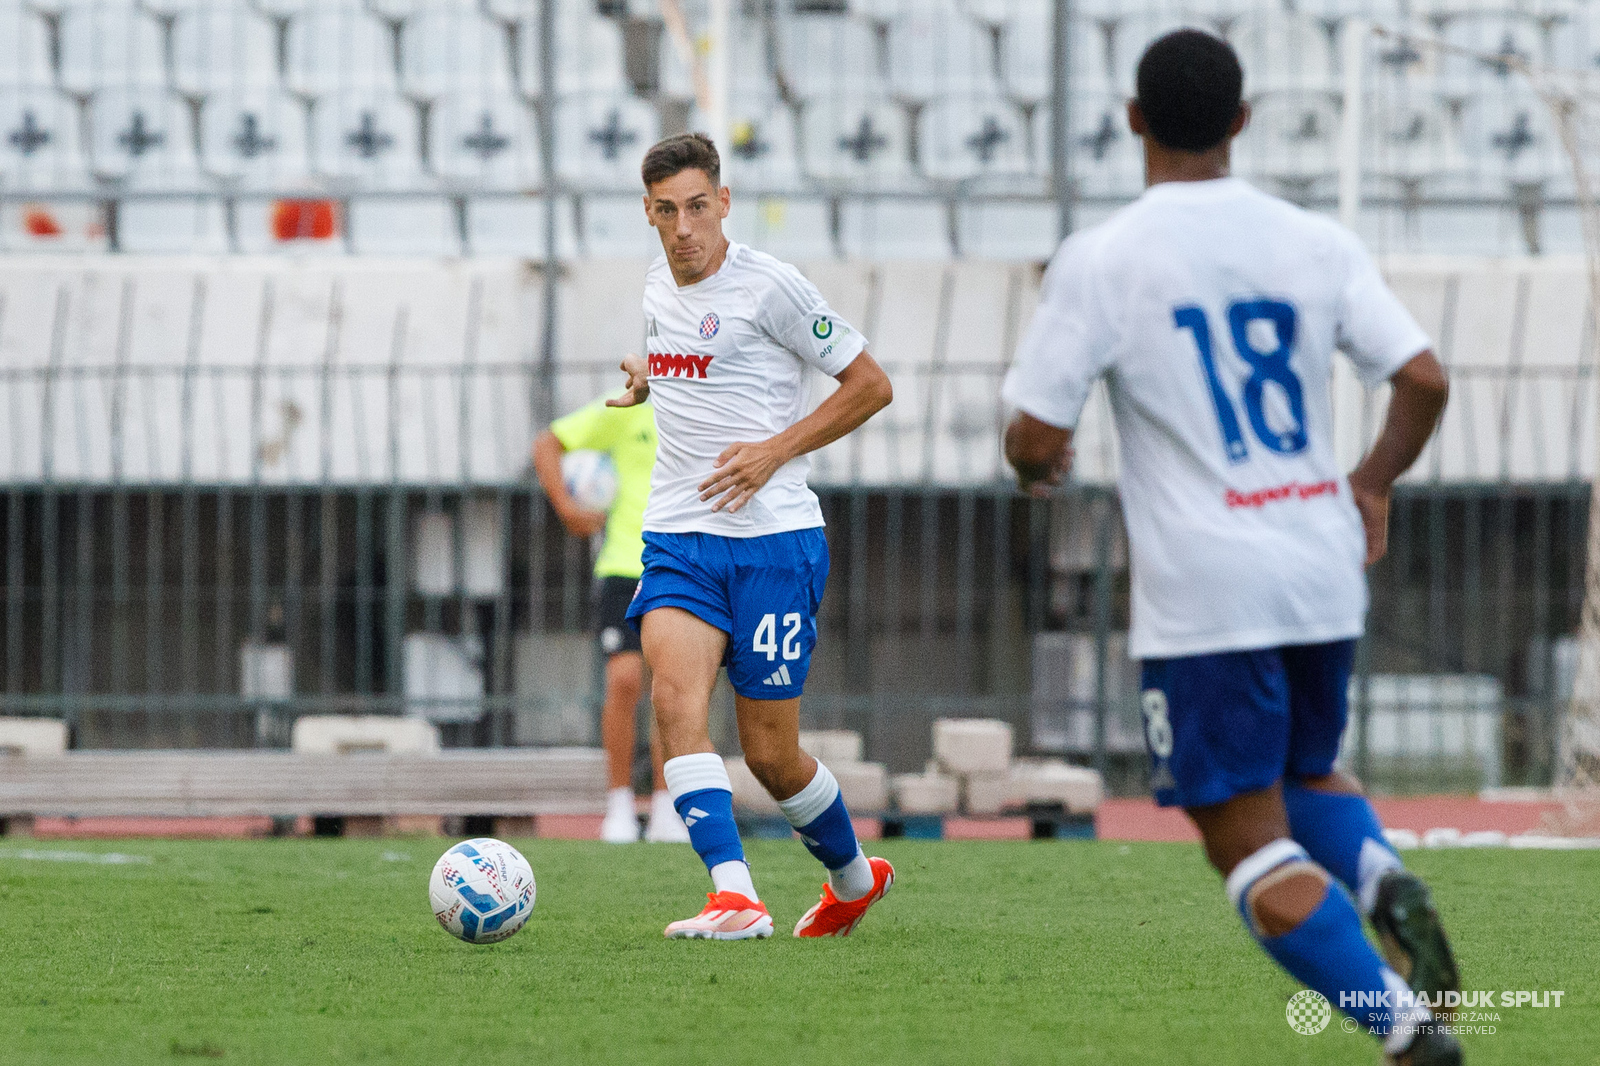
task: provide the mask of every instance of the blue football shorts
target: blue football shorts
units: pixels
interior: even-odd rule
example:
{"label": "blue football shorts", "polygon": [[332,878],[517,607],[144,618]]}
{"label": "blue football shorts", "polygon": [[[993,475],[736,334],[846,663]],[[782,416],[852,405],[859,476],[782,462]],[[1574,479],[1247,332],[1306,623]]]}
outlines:
{"label": "blue football shorts", "polygon": [[660,607],[680,607],[729,635],[723,662],[735,693],[750,699],[783,700],[801,695],[817,636],[816,618],[828,577],[829,557],[824,529],[818,527],[742,539],[704,533],[644,533],[643,574],[626,617],[636,629],[643,614]]}
{"label": "blue football shorts", "polygon": [[1331,772],[1347,717],[1348,691],[1356,640],[1143,660],[1141,706],[1147,748],[1152,761],[1152,791],[1160,806],[1203,807],[1269,787],[1283,779],[1321,776]]}

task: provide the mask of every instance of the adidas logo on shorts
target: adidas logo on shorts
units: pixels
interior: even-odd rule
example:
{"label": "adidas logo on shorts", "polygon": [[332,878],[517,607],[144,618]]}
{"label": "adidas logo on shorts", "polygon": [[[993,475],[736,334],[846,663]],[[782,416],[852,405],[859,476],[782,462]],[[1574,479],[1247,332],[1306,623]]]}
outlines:
{"label": "adidas logo on shorts", "polygon": [[777,671],[763,682],[764,685],[770,686],[787,687],[793,684],[786,663]]}

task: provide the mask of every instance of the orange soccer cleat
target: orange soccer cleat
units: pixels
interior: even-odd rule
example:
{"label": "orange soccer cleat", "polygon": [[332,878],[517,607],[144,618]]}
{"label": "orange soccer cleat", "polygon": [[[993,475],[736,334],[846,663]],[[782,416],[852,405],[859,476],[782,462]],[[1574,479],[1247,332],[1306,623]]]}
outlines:
{"label": "orange soccer cleat", "polygon": [[764,904],[732,891],[708,893],[708,904],[696,917],[670,923],[663,932],[666,938],[733,940],[771,937],[774,924]]}
{"label": "orange soccer cleat", "polygon": [[868,860],[874,875],[874,887],[868,894],[856,900],[846,902],[836,899],[830,884],[825,883],[821,900],[808,911],[797,924],[794,931],[796,937],[848,936],[871,905],[887,894],[894,881],[894,869],[887,860],[873,856]]}

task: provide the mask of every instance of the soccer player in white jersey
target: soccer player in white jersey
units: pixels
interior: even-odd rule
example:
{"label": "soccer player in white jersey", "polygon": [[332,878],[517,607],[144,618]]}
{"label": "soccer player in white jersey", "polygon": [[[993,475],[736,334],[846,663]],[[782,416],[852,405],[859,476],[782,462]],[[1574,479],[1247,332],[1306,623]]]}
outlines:
{"label": "soccer player in white jersey", "polygon": [[[1157,802],[1186,809],[1249,932],[1283,968],[1383,1039],[1390,1060],[1410,1066],[1460,1063],[1460,1047],[1415,1000],[1459,987],[1456,967],[1428,891],[1387,844],[1376,816],[1354,780],[1335,768],[1353,656],[1368,604],[1364,567],[1384,554],[1390,486],[1417,458],[1445,405],[1448,383],[1424,333],[1387,287],[1356,238],[1335,223],[1273,198],[1228,175],[1230,143],[1248,120],[1238,59],[1225,41],[1188,29],[1154,41],[1141,60],[1127,118],[1145,146],[1147,190],[1138,201],[1063,243],[1046,274],[1041,302],[1002,390],[1017,413],[1006,430],[1006,453],[1025,488],[1047,493],[1069,467],[1072,429],[1095,379],[1106,380],[1121,449],[1120,487],[1132,553],[1132,655],[1142,660],[1142,707]],[[1334,456],[1329,380],[1334,349],[1343,349],[1367,386],[1393,385],[1383,431],[1348,478]],[[1363,910],[1380,935],[1388,965],[1363,935]]]}
{"label": "soccer player in white jersey", "polygon": [[[891,401],[891,382],[865,349],[866,340],[831,310],[811,283],[793,267],[727,239],[721,229],[730,204],[715,146],[701,134],[670,136],[650,149],[642,164],[645,212],[665,251],[649,268],[643,305],[647,323],[647,353],[624,360],[629,392],[611,404],[622,406],[653,399],[659,447],[644,518],[644,571],[627,617],[640,628],[659,731],[665,747],[665,784],[714,885],[700,914],[668,925],[665,936],[730,940],[771,936],[773,920],[755,890],[734,820],[730,779],[709,738],[709,700],[719,669],[725,665],[735,695],[740,740],[748,766],[778,803],[804,843],[829,871],[821,899],[795,926],[796,937],[847,935],[894,881],[890,863],[863,855],[834,775],[798,747],[799,701],[816,638],[816,617],[830,566],[819,501],[807,486],[808,454],[850,432]],[[811,414],[805,414],[807,366],[836,378],[839,386]]]}

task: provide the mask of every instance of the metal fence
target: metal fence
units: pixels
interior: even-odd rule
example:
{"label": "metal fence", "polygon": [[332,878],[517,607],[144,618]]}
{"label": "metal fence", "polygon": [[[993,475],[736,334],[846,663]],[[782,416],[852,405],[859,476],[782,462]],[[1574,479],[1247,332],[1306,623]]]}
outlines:
{"label": "metal fence", "polygon": [[[323,713],[412,713],[437,720],[451,745],[594,743],[597,657],[589,633],[591,544],[567,536],[532,480],[344,483],[323,469],[296,483],[189,481],[38,481],[8,484],[0,504],[0,713],[65,717],[79,747],[283,746],[296,716]],[[908,771],[928,757],[931,720],[949,715],[1011,720],[1023,747],[1098,765],[1122,791],[1145,787],[1136,666],[1127,660],[1128,578],[1125,536],[1113,488],[1079,482],[1048,502],[1025,499],[996,477],[941,487],[925,475],[893,483],[822,486],[833,566],[803,712],[808,724],[859,729],[871,757]],[[1396,494],[1389,556],[1372,571],[1373,608],[1354,683],[1348,763],[1386,791],[1457,789],[1549,781],[1582,591],[1589,486],[1576,478],[1542,483],[1407,483]],[[427,371],[455,419],[472,370]],[[731,698],[724,686],[717,695],[716,738],[732,748]],[[970,415],[992,446],[999,410]],[[525,368],[512,387],[495,371],[496,388],[533,388],[537,372]]]}

